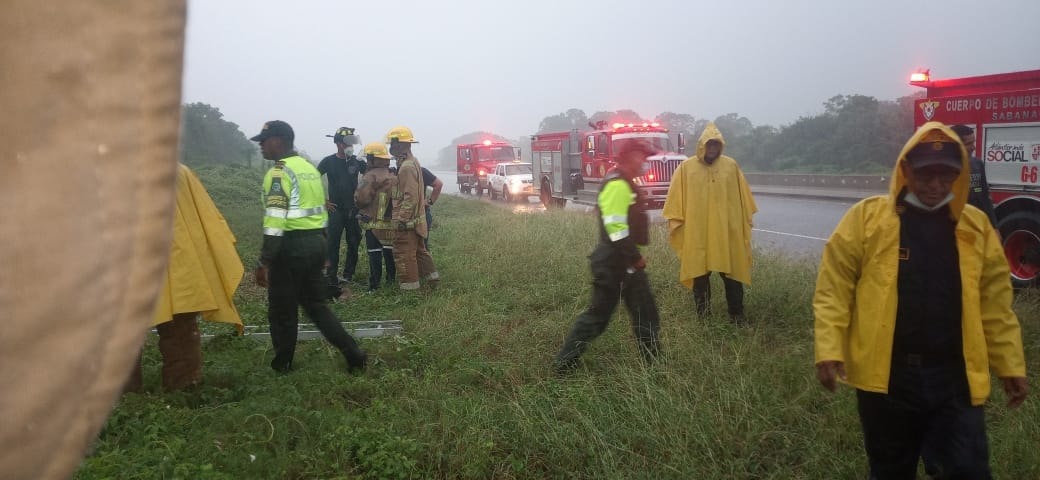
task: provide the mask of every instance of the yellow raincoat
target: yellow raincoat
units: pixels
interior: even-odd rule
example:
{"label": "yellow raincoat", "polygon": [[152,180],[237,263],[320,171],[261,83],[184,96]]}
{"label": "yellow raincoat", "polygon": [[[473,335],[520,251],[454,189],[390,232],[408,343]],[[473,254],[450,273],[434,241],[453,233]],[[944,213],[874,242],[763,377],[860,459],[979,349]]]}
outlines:
{"label": "yellow raincoat", "polygon": [[201,312],[205,320],[235,324],[239,332],[242,333],[242,322],[232,300],[235,291],[243,276],[244,268],[235,248],[236,239],[221,214],[196,176],[185,165],[178,165],[176,200],[170,261],[166,273],[165,281],[153,319],[154,325],[170,321],[174,313]]}
{"label": "yellow raincoat", "polygon": [[745,177],[734,159],[721,154],[711,166],[703,162],[706,143],[714,138],[725,145],[721,132],[710,122],[698,141],[696,154],[680,164],[674,173],[663,210],[663,216],[668,220],[670,245],[680,259],[679,280],[687,289],[692,288],[693,279],[712,272],[719,272],[746,285],[750,285],[752,217],[757,208]]}
{"label": "yellow raincoat", "polygon": [[[900,237],[900,219],[896,210],[896,199],[906,184],[900,165],[909,151],[930,131],[938,129],[954,140],[958,138],[951,130],[936,121],[922,126],[903,147],[893,174],[889,194],[868,198],[854,205],[845,215],[826,244],[819,271],[813,304],[815,316],[815,361],[844,361],[848,384],[866,391],[887,393],[897,310]],[[1025,363],[1019,323],[1011,308],[1012,290],[1008,266],[999,240],[985,213],[967,204],[970,167],[967,152],[962,148],[962,170],[951,190],[955,197],[948,205],[956,224],[955,230],[961,280],[963,353],[973,406],[984,404],[990,393],[990,368],[1000,377],[1025,377]]]}

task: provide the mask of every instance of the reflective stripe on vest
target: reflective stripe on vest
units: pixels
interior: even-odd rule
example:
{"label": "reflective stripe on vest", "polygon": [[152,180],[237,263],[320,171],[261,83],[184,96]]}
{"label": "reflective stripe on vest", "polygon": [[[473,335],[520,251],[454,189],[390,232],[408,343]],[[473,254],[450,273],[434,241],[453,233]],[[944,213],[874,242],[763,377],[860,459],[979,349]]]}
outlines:
{"label": "reflective stripe on vest", "polygon": [[299,208],[300,204],[300,190],[298,181],[295,173],[288,165],[284,165],[283,170],[289,178],[292,186],[289,193],[289,206],[290,210]]}
{"label": "reflective stripe on vest", "polygon": [[610,240],[614,242],[621,240],[628,237],[630,233],[630,231],[627,227],[622,230],[611,233],[609,235]]}
{"label": "reflective stripe on vest", "polygon": [[285,218],[292,219],[308,217],[314,215],[319,215],[325,212],[323,205],[317,207],[301,209],[300,208],[294,209],[289,209]]}
{"label": "reflective stripe on vest", "polygon": [[323,206],[304,209],[296,208],[285,209],[275,208],[267,208],[265,211],[265,216],[278,218],[289,219],[303,218],[308,216],[321,214],[325,211]]}
{"label": "reflective stripe on vest", "polygon": [[387,191],[381,191],[377,193],[376,203],[377,201],[376,217],[368,222],[364,222],[360,225],[366,229],[388,230],[392,228],[392,222],[386,218],[387,214],[387,209],[389,205],[389,196]]}

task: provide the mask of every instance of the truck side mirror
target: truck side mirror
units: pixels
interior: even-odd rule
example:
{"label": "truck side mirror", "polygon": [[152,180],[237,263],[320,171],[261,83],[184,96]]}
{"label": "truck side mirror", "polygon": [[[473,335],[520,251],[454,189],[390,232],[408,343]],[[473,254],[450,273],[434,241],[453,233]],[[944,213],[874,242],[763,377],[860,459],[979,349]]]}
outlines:
{"label": "truck side mirror", "polygon": [[686,146],[685,133],[679,131],[677,140],[678,144],[678,151],[679,153],[683,153],[685,149]]}

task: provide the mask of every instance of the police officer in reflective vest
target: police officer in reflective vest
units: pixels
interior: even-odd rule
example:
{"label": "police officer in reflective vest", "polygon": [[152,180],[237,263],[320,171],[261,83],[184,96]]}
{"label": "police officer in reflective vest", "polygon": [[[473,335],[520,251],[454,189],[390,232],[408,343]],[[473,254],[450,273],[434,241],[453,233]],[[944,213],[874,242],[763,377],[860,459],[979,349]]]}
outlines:
{"label": "police officer in reflective vest", "polygon": [[368,164],[367,169],[355,194],[355,202],[358,208],[361,227],[365,229],[366,246],[369,258],[369,291],[374,291],[380,287],[383,266],[385,262],[387,283],[395,282],[395,266],[393,254],[393,244],[394,232],[391,220],[392,216],[391,194],[396,185],[396,176],[389,171],[390,156],[385,145],[379,142],[372,142],[364,146],[364,151]]}
{"label": "police officer in reflective vest", "polygon": [[590,305],[576,320],[555,360],[555,368],[558,373],[565,373],[576,367],[578,358],[592,341],[604,332],[621,296],[624,300],[641,353],[645,361],[652,362],[659,353],[659,315],[645,270],[646,262],[638,247],[648,244],[648,220],[644,198],[632,180],[642,174],[646,164],[646,157],[655,153],[648,145],[635,140],[623,145],[618,155],[617,167],[606,176],[598,197],[598,205],[600,241],[590,256],[590,261],[593,278],[593,292]]}
{"label": "police officer in reflective vest", "polygon": [[263,244],[255,275],[257,284],[268,289],[270,331],[275,354],[270,366],[281,373],[291,371],[298,333],[298,310],[300,306],[329,342],[342,352],[351,371],[363,370],[367,357],[325,303],[325,281],[323,269],[326,258],[326,239],[323,231],[328,219],[324,207],[325,197],[320,175],[316,168],[293,150],[294,132],[286,122],[276,120],[265,123],[260,133],[250,139],[259,142],[263,158],[275,161],[275,165],[266,173],[263,184],[265,211],[263,222]]}

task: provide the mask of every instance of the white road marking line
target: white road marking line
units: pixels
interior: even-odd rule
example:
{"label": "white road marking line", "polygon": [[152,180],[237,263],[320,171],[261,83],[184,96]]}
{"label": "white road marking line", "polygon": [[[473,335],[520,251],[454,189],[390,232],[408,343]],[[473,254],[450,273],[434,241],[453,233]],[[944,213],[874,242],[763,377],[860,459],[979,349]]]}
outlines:
{"label": "white road marking line", "polygon": [[756,231],[768,233],[780,235],[800,238],[821,241],[825,242],[829,239],[810,236],[796,234],[790,233],[759,229],[756,228],[752,231]]}

